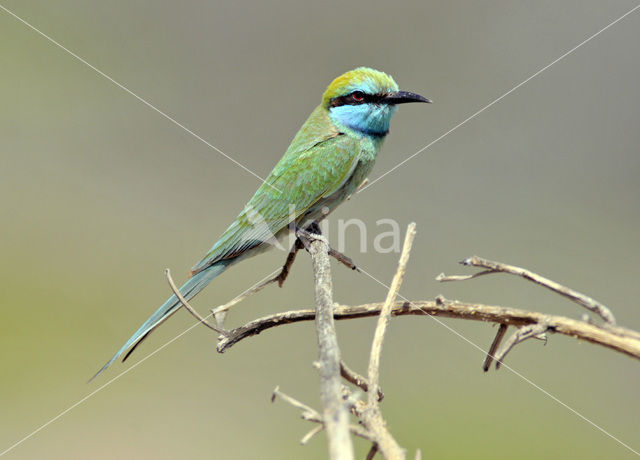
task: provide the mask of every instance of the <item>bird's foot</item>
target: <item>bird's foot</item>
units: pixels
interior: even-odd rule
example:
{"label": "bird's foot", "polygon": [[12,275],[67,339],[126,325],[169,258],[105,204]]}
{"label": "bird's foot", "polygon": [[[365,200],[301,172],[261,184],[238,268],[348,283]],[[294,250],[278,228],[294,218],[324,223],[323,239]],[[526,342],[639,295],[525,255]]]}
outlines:
{"label": "bird's foot", "polygon": [[292,247],[282,268],[278,275],[269,281],[271,282],[277,282],[279,287],[281,287],[287,278],[290,272],[291,267],[295,260],[298,251],[304,248],[303,242],[297,237]]}
{"label": "bird's foot", "polygon": [[296,244],[300,241],[301,249],[303,245],[307,250],[310,239],[321,239],[326,242],[329,248],[328,254],[342,264],[351,269],[360,272],[358,268],[351,258],[329,246],[328,242],[324,236],[322,236],[321,230],[317,222],[314,222],[305,229],[296,228],[296,235],[298,238]]}
{"label": "bird's foot", "polygon": [[314,240],[319,240],[325,242],[328,246],[328,241],[326,237],[323,236],[318,226],[313,224],[306,229],[298,228],[297,227],[295,233],[297,237],[308,251],[310,242]]}

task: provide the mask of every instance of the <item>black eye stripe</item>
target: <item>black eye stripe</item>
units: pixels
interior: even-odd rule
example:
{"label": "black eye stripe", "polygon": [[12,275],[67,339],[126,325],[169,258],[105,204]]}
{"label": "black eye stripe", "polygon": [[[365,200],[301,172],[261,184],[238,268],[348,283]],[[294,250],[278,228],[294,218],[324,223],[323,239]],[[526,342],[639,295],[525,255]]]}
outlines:
{"label": "black eye stripe", "polygon": [[[359,105],[369,103],[378,103],[385,98],[383,94],[377,94],[373,95],[360,92],[356,91],[357,92],[352,93],[332,99],[330,103],[330,107],[336,107],[346,105]],[[354,97],[354,93],[357,93],[357,97],[361,100],[357,100]]]}

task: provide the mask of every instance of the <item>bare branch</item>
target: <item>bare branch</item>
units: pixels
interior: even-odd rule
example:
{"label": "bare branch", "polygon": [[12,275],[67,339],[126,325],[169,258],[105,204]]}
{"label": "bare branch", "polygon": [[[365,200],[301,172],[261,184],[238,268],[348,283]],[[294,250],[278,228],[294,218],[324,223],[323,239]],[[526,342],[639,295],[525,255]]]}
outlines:
{"label": "bare branch", "polygon": [[194,309],[190,305],[184,298],[176,286],[171,276],[169,268],[165,269],[165,275],[171,289],[178,299],[187,310],[188,311],[203,324],[223,336],[227,336],[228,332],[224,330],[212,325]]}
{"label": "bare branch", "polygon": [[516,345],[528,339],[537,337],[544,333],[548,330],[549,326],[543,322],[544,323],[533,324],[521,327],[507,340],[501,350],[495,355],[496,363],[496,369],[499,369],[508,352]]}
{"label": "bare branch", "polygon": [[[295,261],[298,250],[305,248],[301,238],[296,239],[279,273],[273,277],[268,279],[237,296],[228,302],[211,310],[214,316],[221,326],[224,322],[225,314],[229,309],[273,283],[277,283],[279,287],[282,287],[290,272],[291,267]],[[351,259],[343,254],[329,247],[329,255],[347,267],[355,271],[359,271],[357,267]],[[298,231],[308,238],[311,237],[311,233],[304,230],[298,229]]]}
{"label": "bare branch", "polygon": [[279,386],[277,386],[272,393],[271,402],[275,402],[276,396],[282,399],[286,402],[303,411],[303,413],[308,413],[321,418],[321,415],[314,409],[308,406],[294,398],[280,391]]}
{"label": "bare branch", "polygon": [[486,275],[495,273],[497,273],[491,270],[484,270],[486,271],[477,272],[473,274],[465,275],[446,275],[442,273],[435,277],[435,280],[440,282],[463,281],[472,279]]}
{"label": "bare branch", "polygon": [[[439,298],[439,300],[397,301],[393,304],[392,316],[416,315],[421,316],[425,315],[496,323],[519,327],[526,325],[546,322],[549,326],[549,332],[570,336],[612,349],[640,360],[640,333],[623,327],[608,327],[566,317],[505,307],[455,301]],[[222,353],[241,340],[256,335],[265,330],[278,326],[303,321],[311,321],[315,319],[315,312],[311,309],[303,309],[274,314],[257,319],[235,329],[228,331],[229,335],[219,339],[217,350]],[[379,316],[383,303],[373,303],[355,306],[337,305],[334,309],[334,319],[341,320]]]}
{"label": "bare branch", "polygon": [[377,406],[377,392],[379,384],[379,373],[380,357],[386,329],[391,317],[392,305],[395,301],[400,287],[405,274],[411,248],[415,235],[415,223],[411,223],[407,231],[403,248],[396,273],[394,277],[379,316],[372,345],[368,370],[368,380],[372,388],[368,396],[368,404]]}
{"label": "bare branch", "polygon": [[487,274],[500,273],[506,273],[521,277],[540,285],[570,299],[587,309],[597,314],[609,325],[615,325],[615,318],[610,309],[601,303],[583,294],[549,279],[523,268],[481,258],[477,256],[472,256],[462,261],[461,264],[470,266],[486,268],[487,270],[468,276],[461,275],[447,276],[442,274],[435,278],[439,281],[457,281],[470,279]]}
{"label": "bare branch", "polygon": [[507,330],[508,326],[504,324],[500,324],[498,330],[489,350],[483,364],[483,369],[486,373],[488,371],[494,358],[494,356]]}
{"label": "bare branch", "polygon": [[[475,256],[464,260],[463,264],[486,269],[472,275],[438,276],[438,281],[461,281],[495,273],[507,273],[522,277],[570,299],[597,314],[604,320],[605,324],[595,324],[587,317],[580,320],[504,307],[452,301],[439,296],[433,301],[395,301],[402,282],[415,232],[415,225],[411,224],[408,229],[398,268],[384,303],[375,303],[356,306],[333,305],[329,258],[333,257],[351,268],[356,267],[347,257],[332,250],[323,236],[303,230],[297,230],[298,239],[279,275],[261,285],[251,293],[256,292],[267,284],[279,280],[284,281],[300,247],[304,246],[311,254],[315,281],[316,309],[294,310],[258,318],[219,337],[218,352],[222,353],[239,341],[276,326],[315,319],[317,324],[320,358],[317,366],[321,376],[321,395],[324,409],[322,414],[292,398],[282,394],[276,387],[275,394],[302,410],[302,419],[322,424],[309,431],[300,442],[306,443],[324,428],[327,432],[330,458],[354,458],[349,433],[362,437],[373,443],[367,458],[373,458],[378,451],[385,459],[405,459],[405,453],[388,431],[380,410],[379,368],[381,351],[387,326],[391,316],[426,315],[496,323],[499,327],[482,367],[486,372],[494,361],[497,370],[506,356],[516,345],[530,338],[547,338],[546,333],[558,333],[594,343],[640,359],[640,332],[616,326],[614,316],[607,307],[587,296],[523,268],[486,260]],[[379,315],[370,355],[367,380],[350,369],[340,359],[340,353],[335,335],[334,320],[354,319]],[[339,382],[340,375],[367,393],[367,402],[362,401]],[[359,419],[362,426],[349,425],[347,407]],[[516,332],[500,347],[509,326],[517,328]],[[422,455],[418,450],[416,459]],[[246,296],[233,301],[238,302]]]}
{"label": "bare branch", "polygon": [[324,429],[324,425],[318,425],[311,430],[302,438],[300,442],[302,445],[306,445],[315,435],[319,433]]}
{"label": "bare branch", "polygon": [[288,276],[290,269],[294,262],[298,251],[304,247],[300,239],[296,238],[296,239],[279,274],[273,279],[278,282],[279,287],[282,287],[284,282]]}
{"label": "bare branch", "polygon": [[222,314],[226,312],[232,307],[241,302],[252,295],[260,291],[267,286],[279,280],[280,274],[279,274],[274,277],[267,280],[247,290],[234,298],[228,302],[215,308],[211,310],[213,315],[216,316]]}
{"label": "bare branch", "polygon": [[[307,405],[279,390],[279,387],[276,387],[273,392],[271,400],[273,403],[277,397],[278,397],[288,403],[302,411],[301,417],[305,420],[321,424],[324,428],[325,421],[319,412]],[[371,435],[365,431],[362,427],[354,425],[349,425],[348,427],[351,434],[358,436],[369,441],[373,441]],[[312,433],[313,429],[302,438],[307,441],[317,433]]]}
{"label": "bare branch", "polygon": [[360,271],[353,261],[348,257],[342,253],[330,247],[329,248],[329,256],[335,258],[336,260],[352,270],[359,272]]}
{"label": "bare branch", "polygon": [[[341,374],[344,379],[363,390],[364,392],[368,392],[369,386],[367,379],[359,374],[348,367],[344,361],[341,361],[340,365],[341,367]],[[378,401],[382,401],[385,396],[379,386],[377,395]]]}
{"label": "bare branch", "polygon": [[373,459],[378,451],[378,445],[375,443],[373,443],[370,449],[367,454],[366,459],[367,460],[373,460]]}
{"label": "bare branch", "polygon": [[[298,240],[308,251],[308,242],[312,240],[315,235],[320,235],[320,227],[315,223],[308,228],[314,231],[313,232],[303,229],[297,228],[296,233]],[[359,270],[351,258],[329,246],[328,247],[328,255],[347,267],[348,268],[359,272]]]}
{"label": "bare branch", "polygon": [[319,370],[321,382],[321,399],[323,406],[323,418],[329,446],[329,458],[334,459],[353,459],[353,450],[349,428],[349,414],[341,396],[340,363],[341,359],[335,329],[333,313],[332,284],[330,268],[329,247],[327,240],[323,236],[300,232],[297,234],[311,255],[315,282],[316,317],[319,351]]}
{"label": "bare branch", "polygon": [[272,277],[244,292],[225,304],[212,309],[212,313],[217,320],[219,324],[223,324],[226,312],[232,307],[241,302],[248,297],[260,291],[267,286],[277,282],[280,288],[289,275],[290,269],[294,262],[298,251],[304,247],[300,239],[297,237],[280,271],[276,276]]}
{"label": "bare branch", "polygon": [[404,277],[415,233],[415,223],[411,223],[408,227],[398,267],[391,284],[385,301],[381,309],[376,328],[371,349],[368,370],[369,389],[366,407],[358,415],[366,429],[375,438],[375,442],[366,458],[373,458],[378,450],[385,459],[405,459],[405,452],[396,441],[388,430],[379,408],[378,392],[379,388],[379,369],[382,347],[387,326],[390,320],[393,306]]}

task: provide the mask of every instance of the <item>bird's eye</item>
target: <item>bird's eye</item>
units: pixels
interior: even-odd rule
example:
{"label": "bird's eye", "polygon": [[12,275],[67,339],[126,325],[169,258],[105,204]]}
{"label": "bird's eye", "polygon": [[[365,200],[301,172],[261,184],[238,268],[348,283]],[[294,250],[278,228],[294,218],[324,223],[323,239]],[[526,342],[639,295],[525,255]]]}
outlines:
{"label": "bird's eye", "polygon": [[364,100],[364,93],[361,91],[356,91],[351,94],[352,99],[357,102],[360,102]]}

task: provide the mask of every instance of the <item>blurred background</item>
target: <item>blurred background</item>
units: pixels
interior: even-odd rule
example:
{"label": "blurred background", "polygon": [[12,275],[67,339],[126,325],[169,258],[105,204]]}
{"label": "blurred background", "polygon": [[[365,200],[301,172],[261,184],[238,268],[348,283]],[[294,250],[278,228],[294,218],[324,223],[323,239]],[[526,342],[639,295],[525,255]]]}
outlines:
{"label": "blurred background", "polygon": [[[192,326],[195,320],[182,310],[150,337],[124,365],[118,363],[90,385],[86,382],[170,293],[162,272],[168,266],[179,284],[259,186],[258,180],[6,13],[0,10],[0,210],[2,214],[0,312],[0,452]],[[362,64],[393,74],[400,87],[434,99],[435,104],[401,106],[371,178],[379,176],[636,5],[631,1],[514,1],[276,2],[33,1],[3,0],[3,5],[263,177],[268,174],[333,77]],[[470,273],[456,262],[472,254],[523,266],[593,296],[611,307],[621,325],[640,330],[640,209],[639,11],[630,15],[338,209],[331,220],[359,218],[368,224],[368,251],[362,254],[356,228],[347,232],[346,252],[375,277],[389,283],[399,256],[371,251],[379,218],[418,223],[418,234],[402,294],[410,299],[431,299],[437,295],[579,317],[584,311],[568,301],[514,277],[496,276],[442,286],[433,280],[438,273]],[[325,458],[324,434],[303,447],[298,441],[311,427],[292,406],[269,400],[274,387],[319,408],[315,329],[311,323],[276,328],[239,344],[221,356],[215,352],[216,336],[204,327],[196,327],[11,451],[6,458],[229,458],[240,459]],[[383,413],[401,445],[428,458],[511,458],[517,448],[519,458],[631,458],[634,454],[508,370],[482,373],[483,354],[430,318],[409,317],[392,320],[382,358]],[[640,447],[639,363],[619,353],[554,335],[546,346],[536,341],[523,343],[508,357],[507,364],[636,450]],[[314,305],[309,257],[302,253],[283,289],[272,286],[231,312],[229,326],[273,312]],[[274,251],[230,269],[193,302],[201,312],[228,300],[282,265],[284,252]],[[385,299],[385,288],[334,263],[335,300],[353,305]],[[338,332],[345,360],[364,373],[375,320],[339,322]],[[488,324],[445,320],[448,325],[486,349],[496,330]],[[356,439],[358,457],[364,457],[369,445]]]}

